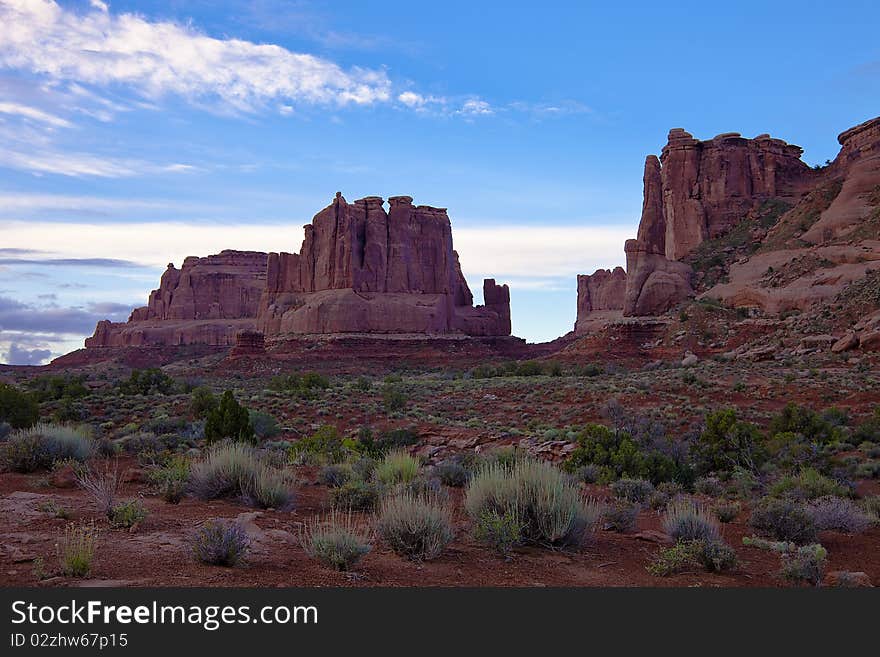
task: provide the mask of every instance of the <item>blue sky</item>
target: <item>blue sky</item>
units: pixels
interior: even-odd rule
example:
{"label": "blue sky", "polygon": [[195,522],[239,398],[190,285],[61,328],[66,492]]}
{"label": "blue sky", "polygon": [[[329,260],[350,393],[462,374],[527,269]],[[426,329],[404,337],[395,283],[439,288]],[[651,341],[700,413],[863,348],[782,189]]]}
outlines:
{"label": "blue sky", "polygon": [[641,176],[645,154],[659,152],[671,127],[683,127],[702,139],[733,130],[751,136],[765,132],[805,147],[804,159],[811,164],[835,157],[837,133],[879,113],[880,41],[876,38],[880,8],[874,2],[574,3],[183,1],[163,2],[0,0],[0,362],[37,362],[77,347],[99,317],[124,320],[132,306],[142,305],[166,263],[231,247],[297,251],[305,223],[340,190],[350,200],[368,195],[412,195],[418,203],[448,207],[464,271],[476,293],[484,275],[511,283],[514,333],[536,342],[568,332],[574,323],[576,274],[624,263],[622,241],[635,233],[641,202]]}

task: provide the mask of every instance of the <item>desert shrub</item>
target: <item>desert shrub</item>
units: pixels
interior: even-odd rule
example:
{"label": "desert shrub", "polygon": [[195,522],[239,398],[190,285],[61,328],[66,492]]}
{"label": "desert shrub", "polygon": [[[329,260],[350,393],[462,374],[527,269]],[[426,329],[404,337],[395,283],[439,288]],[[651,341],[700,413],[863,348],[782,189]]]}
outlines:
{"label": "desert shrub", "polygon": [[827,560],[827,550],[819,544],[802,545],[794,552],[785,552],[781,554],[781,576],[790,581],[798,583],[804,582],[817,586],[821,583]]}
{"label": "desert shrub", "polygon": [[193,417],[202,419],[207,418],[209,414],[217,408],[219,402],[211,389],[205,386],[199,386],[192,391],[190,402],[190,411]]}
{"label": "desert shrub", "polygon": [[777,497],[788,497],[793,499],[810,500],[826,496],[845,496],[847,492],[846,488],[832,479],[823,475],[812,468],[803,468],[797,476],[788,475],[781,478],[770,487],[768,494]]}
{"label": "desert shrub", "polygon": [[420,464],[418,459],[414,457],[402,450],[393,450],[387,454],[383,460],[376,466],[375,475],[379,482],[387,486],[399,484],[405,484],[414,480],[419,471]]}
{"label": "desert shrub", "polygon": [[193,493],[201,499],[233,498],[238,497],[265,508],[288,508],[293,497],[289,489],[291,483],[286,474],[272,467],[263,461],[252,447],[242,443],[221,443],[210,448],[204,457],[192,465],[190,480]]}
{"label": "desert shrub", "polygon": [[388,414],[401,411],[405,409],[408,400],[406,394],[398,386],[391,384],[385,384],[382,389],[382,393],[383,407]]}
{"label": "desert shrub", "polygon": [[115,464],[106,464],[101,472],[94,472],[88,469],[82,469],[76,472],[77,483],[93,500],[101,512],[109,518],[112,518],[116,503],[116,499],[121,481],[118,468]]}
{"label": "desert shrub", "polygon": [[722,523],[729,523],[735,520],[741,511],[742,507],[738,502],[732,501],[722,501],[716,503],[713,507],[713,511],[717,519]]}
{"label": "desert shrub", "polygon": [[860,502],[862,507],[868,516],[873,519],[873,522],[880,523],[880,495],[873,495],[863,498]]}
{"label": "desert shrub", "polygon": [[626,499],[621,499],[605,506],[602,510],[600,521],[603,529],[616,532],[623,533],[629,532],[635,529],[638,515],[640,508],[639,504]]}
{"label": "desert shrub", "polygon": [[729,471],[738,466],[751,471],[756,471],[765,457],[761,448],[761,434],[755,425],[737,419],[735,409],[723,409],[707,415],[704,428],[691,447],[690,453],[698,472],[704,473]]}
{"label": "desert shrub", "polygon": [[353,447],[359,453],[375,458],[380,459],[390,450],[411,446],[417,444],[419,440],[418,432],[415,427],[393,429],[381,432],[377,437],[369,426],[361,428]]}
{"label": "desert shrub", "polygon": [[654,486],[648,481],[641,479],[622,478],[611,484],[611,491],[615,497],[633,502],[640,503],[646,502],[651,493],[654,491]]}
{"label": "desert shrub", "polygon": [[694,484],[694,492],[711,497],[718,497],[722,495],[723,491],[723,487],[721,481],[715,477],[704,476],[697,478]]}
{"label": "desert shrub", "polygon": [[289,449],[290,459],[294,461],[300,458],[305,454],[315,455],[333,462],[339,462],[344,460],[349,453],[342,438],[335,426],[329,425],[323,425],[311,435],[295,442]]}
{"label": "desert shrub", "polygon": [[139,500],[131,500],[126,502],[115,505],[111,510],[109,515],[110,525],[116,528],[130,528],[142,522],[148,515],[147,511]]}
{"label": "desert shrub", "polygon": [[167,375],[158,368],[150,368],[145,370],[133,370],[130,375],[129,379],[119,382],[118,389],[122,395],[143,395],[160,394],[165,395],[172,394],[177,387],[175,380]]}
{"label": "desert shrub", "polygon": [[252,506],[266,509],[287,510],[292,507],[294,498],[291,488],[294,482],[291,475],[268,464],[261,463],[252,474],[243,493],[243,499]]}
{"label": "desert shrub", "polygon": [[223,439],[245,442],[255,442],[254,428],[247,409],[237,403],[231,390],[226,390],[223,395],[217,407],[208,413],[205,425],[205,439],[209,444]]}
{"label": "desert shrub", "polygon": [[195,558],[201,562],[212,565],[229,566],[234,566],[243,561],[250,549],[250,540],[245,529],[237,523],[229,523],[214,519],[207,521],[198,529],[190,540],[190,547]]}
{"label": "desert shrub", "polygon": [[801,545],[810,543],[815,540],[817,531],[814,520],[803,503],[795,500],[770,497],[765,497],[753,508],[750,520],[750,524],[760,535],[772,538],[778,541],[791,542]]}
{"label": "desert shrub", "polygon": [[590,424],[576,436],[577,446],[570,454],[563,467],[570,472],[575,472],[584,465],[592,465],[598,468],[597,481],[610,482],[622,477],[647,479],[655,484],[665,481],[689,482],[692,476],[688,465],[654,449],[642,449],[628,431],[613,430],[603,425]]}
{"label": "desert shrub", "polygon": [[93,440],[82,430],[67,426],[48,424],[38,424],[32,427],[14,431],[0,447],[0,453],[4,467],[15,472],[27,473],[50,468],[55,461],[69,459],[84,462],[93,455],[95,447]]}
{"label": "desert shrub", "polygon": [[652,563],[648,565],[647,569],[650,574],[663,577],[682,572],[697,566],[701,566],[710,572],[720,572],[735,568],[737,561],[736,554],[732,548],[721,540],[697,540],[677,542],[674,546],[663,549]]}
{"label": "desert shrub", "polygon": [[370,534],[357,526],[351,513],[338,513],[334,511],[325,518],[311,521],[305,525],[300,540],[302,547],[309,556],[324,565],[340,571],[349,571],[372,550]]}
{"label": "desert shrub", "polygon": [[655,559],[646,568],[649,573],[655,576],[664,577],[679,573],[689,569],[696,565],[697,561],[694,547],[692,543],[678,542],[674,546],[662,549]]}
{"label": "desert shrub", "polygon": [[354,474],[351,465],[345,463],[341,464],[329,464],[324,466],[319,470],[318,477],[323,484],[331,488],[337,488],[343,485],[353,478]]}
{"label": "desert shrub", "polygon": [[96,549],[97,539],[97,531],[93,524],[83,525],[78,526],[72,523],[67,525],[56,546],[61,572],[64,576],[75,577],[86,577],[90,572]]}
{"label": "desert shrub", "polygon": [[375,508],[378,502],[380,495],[378,487],[373,483],[359,479],[353,479],[330,491],[330,502],[333,508],[349,510],[371,510]]}
{"label": "desert shrub", "polygon": [[316,372],[309,371],[301,375],[296,374],[278,375],[271,378],[269,382],[269,388],[281,392],[291,393],[300,397],[308,399],[313,399],[317,397],[320,391],[330,388],[330,380],[326,377]]}
{"label": "desert shrub", "polygon": [[737,563],[737,559],[735,551],[722,540],[715,540],[711,541],[698,541],[697,558],[704,568],[710,572],[720,572],[729,570],[735,567]]}
{"label": "desert shrub", "polygon": [[436,475],[444,485],[451,487],[463,487],[468,481],[470,477],[470,473],[460,461],[449,459],[438,464],[434,470]]}
{"label": "desert shrub", "polygon": [[487,545],[501,554],[506,555],[517,545],[522,541],[522,527],[516,513],[512,511],[508,511],[502,515],[494,511],[485,511],[475,520],[474,535],[476,540]]}
{"label": "desert shrub", "polygon": [[517,517],[524,542],[549,547],[572,547],[580,545],[588,531],[593,529],[599,514],[598,505],[583,498],[576,484],[550,464],[531,459],[519,459],[511,465],[489,463],[479,470],[468,484],[465,496],[465,507],[472,518],[476,519],[487,513],[495,513],[501,517],[511,512]]}
{"label": "desert shrub", "polygon": [[598,467],[594,464],[585,464],[576,468],[571,472],[575,480],[587,484],[592,484],[597,482],[601,475]]}
{"label": "desert shrub", "polygon": [[39,407],[36,400],[30,395],[11,385],[0,383],[0,422],[4,422],[16,429],[28,428],[36,424],[39,419]]}
{"label": "desert shrub", "polygon": [[853,534],[860,533],[866,530],[871,524],[871,518],[858,506],[850,500],[832,496],[825,496],[813,500],[808,507],[808,513],[812,518],[817,530],[822,531],[830,530]]}
{"label": "desert shrub", "polygon": [[377,520],[378,532],[395,553],[414,561],[430,560],[438,556],[452,540],[454,536],[450,512],[446,506],[438,500],[428,497],[414,496],[407,492],[386,498],[382,503]]}
{"label": "desert shrub", "polygon": [[189,479],[191,466],[188,457],[177,455],[170,458],[163,464],[152,469],[148,475],[164,501],[173,504],[178,504],[185,494]]}
{"label": "desert shrub", "polygon": [[663,517],[662,524],[664,531],[677,541],[692,541],[701,540],[709,542],[720,540],[720,532],[718,523],[708,510],[687,499],[678,499],[668,505]]}
{"label": "desert shrub", "polygon": [[870,460],[859,465],[856,470],[856,476],[860,478],[871,479],[875,479],[880,478],[880,460]]}
{"label": "desert shrub", "polygon": [[801,434],[793,432],[781,432],[772,435],[765,440],[764,447],[770,461],[778,469],[784,471],[797,471],[806,467],[816,467],[821,465],[825,462],[820,445],[807,439]]}
{"label": "desert shrub", "polygon": [[27,382],[27,387],[37,402],[57,401],[63,399],[76,399],[88,395],[88,390],[84,384],[84,376],[66,375],[49,375],[36,377]]}
{"label": "desert shrub", "polygon": [[279,435],[281,430],[276,419],[270,414],[265,412],[253,410],[248,411],[250,421],[256,437],[260,440],[265,440],[273,438]]}
{"label": "desert shrub", "polygon": [[789,402],[780,414],[772,419],[768,428],[768,435],[773,436],[780,433],[793,433],[802,435],[807,441],[822,444],[836,441],[841,437],[842,433],[839,428],[824,419],[818,413],[807,408]]}

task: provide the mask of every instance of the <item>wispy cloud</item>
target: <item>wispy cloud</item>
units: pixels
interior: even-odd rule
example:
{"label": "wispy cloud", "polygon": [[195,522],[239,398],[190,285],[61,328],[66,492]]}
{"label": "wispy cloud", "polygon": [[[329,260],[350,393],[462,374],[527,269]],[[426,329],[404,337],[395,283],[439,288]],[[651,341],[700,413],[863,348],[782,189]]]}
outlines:
{"label": "wispy cloud", "polygon": [[191,26],[168,21],[152,21],[132,13],[115,14],[100,6],[81,12],[70,11],[51,0],[0,0],[0,21],[5,27],[0,33],[0,65],[55,79],[100,86],[125,85],[150,101],[170,94],[195,102],[216,102],[241,112],[252,112],[282,103],[297,104],[365,105],[389,100],[391,84],[384,70],[355,67],[346,70],[332,61],[312,55],[293,52],[278,45],[254,43],[246,40],[212,38]]}
{"label": "wispy cloud", "polygon": [[195,172],[200,168],[191,165],[176,163],[160,164],[125,158],[106,157],[89,153],[69,152],[46,149],[36,149],[31,151],[6,149],[0,152],[0,166],[27,171],[38,174],[54,174],[75,177],[124,178],[150,174],[174,174]]}
{"label": "wispy cloud", "polygon": [[69,121],[39,109],[18,103],[10,102],[0,102],[0,114],[15,115],[54,127],[62,127],[67,128],[74,125]]}

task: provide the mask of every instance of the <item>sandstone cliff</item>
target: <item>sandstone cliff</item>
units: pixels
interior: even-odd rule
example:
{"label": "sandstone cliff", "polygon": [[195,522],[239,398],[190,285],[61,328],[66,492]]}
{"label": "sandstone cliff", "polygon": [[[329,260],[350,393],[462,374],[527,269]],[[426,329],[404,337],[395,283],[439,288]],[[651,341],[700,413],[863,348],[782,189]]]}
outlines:
{"label": "sandstone cliff", "polygon": [[[840,155],[827,167],[809,168],[800,158],[802,149],[765,134],[749,140],[736,133],[726,133],[702,142],[680,128],[671,130],[660,157],[649,155],[645,163],[643,207],[637,237],[625,243],[626,263],[625,290],[619,303],[623,316],[657,316],[697,294],[718,299],[732,306],[751,306],[773,313],[808,307],[839,292],[847,284],[863,276],[880,256],[872,241],[879,239],[877,209],[880,204],[880,119],[870,120],[839,135]],[[615,295],[620,283],[603,278],[590,285],[602,287],[590,293],[605,298]],[[577,330],[591,325],[588,318],[598,310],[581,303],[580,276]],[[603,306],[616,307],[618,302],[604,302]]]}
{"label": "sandstone cliff", "polygon": [[150,293],[147,306],[134,310],[127,323],[99,322],[94,335],[86,340],[86,347],[127,347],[202,344],[239,347],[239,351],[260,351],[254,330],[270,335],[284,334],[386,333],[462,334],[474,336],[510,336],[510,300],[508,287],[487,278],[483,288],[484,305],[476,306],[452,245],[451,225],[445,209],[413,205],[410,196],[391,197],[387,213],[380,197],[369,197],[348,204],[339,193],[330,206],[319,212],[305,229],[305,238],[299,253],[266,253],[227,251],[203,258],[188,257],[179,270],[170,264],[161,279],[159,288]]}
{"label": "sandstone cliff", "polygon": [[413,205],[411,196],[390,197],[388,213],[380,197],[369,197],[350,204],[339,193],[330,205],[316,215],[306,230],[300,253],[269,254],[267,284],[259,310],[260,327],[268,335],[284,333],[462,333],[479,336],[510,335],[509,290],[491,280],[484,281],[484,306],[473,307],[473,297],[460,268],[457,252],[453,251],[451,225],[445,209]]}

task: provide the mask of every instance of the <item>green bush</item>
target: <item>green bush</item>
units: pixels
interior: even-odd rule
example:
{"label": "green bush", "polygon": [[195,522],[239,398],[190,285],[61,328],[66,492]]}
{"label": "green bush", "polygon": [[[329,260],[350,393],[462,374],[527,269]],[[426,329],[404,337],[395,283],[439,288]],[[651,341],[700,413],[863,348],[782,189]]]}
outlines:
{"label": "green bush", "polygon": [[38,402],[56,401],[63,399],[74,399],[86,396],[89,392],[83,382],[84,376],[62,375],[48,375],[36,377],[27,382],[27,387]]}
{"label": "green bush", "polygon": [[454,535],[450,512],[442,502],[436,498],[419,496],[404,492],[387,498],[382,503],[377,520],[377,530],[384,540],[395,553],[414,561],[423,561],[437,558],[452,540]]}
{"label": "green bush", "polygon": [[209,444],[220,440],[227,439],[238,441],[255,443],[254,429],[247,409],[237,403],[231,391],[227,389],[222,396],[220,402],[216,408],[208,413],[205,425],[205,439]]}
{"label": "green bush", "polygon": [[764,459],[760,433],[754,425],[737,419],[735,409],[725,409],[708,414],[705,421],[705,427],[691,448],[691,456],[699,473],[730,471],[737,467],[750,471],[757,471]]}
{"label": "green bush", "polygon": [[789,402],[780,414],[771,420],[767,433],[771,436],[781,433],[792,433],[802,435],[807,441],[820,444],[826,444],[840,439],[843,434],[840,428],[825,420],[816,412]]}
{"label": "green bush", "polygon": [[173,504],[178,504],[185,494],[190,474],[190,461],[186,456],[176,455],[168,459],[163,465],[150,470],[149,477],[164,501]]}
{"label": "green bush", "polygon": [[160,368],[150,368],[145,370],[133,370],[130,375],[129,379],[119,382],[118,387],[119,391],[124,395],[144,395],[159,394],[166,395],[174,393],[178,387],[174,379],[165,374]]}
{"label": "green bush", "polygon": [[378,488],[375,484],[359,479],[353,479],[330,491],[330,502],[332,507],[336,509],[354,510],[371,510],[375,508],[380,497]]}
{"label": "green bush", "polygon": [[406,395],[398,386],[391,384],[384,384],[382,391],[383,407],[388,414],[404,410],[408,400]]}
{"label": "green bush", "polygon": [[385,486],[391,486],[399,484],[406,484],[414,480],[419,471],[420,463],[418,459],[401,450],[393,450],[386,455],[384,459],[376,466],[375,475],[378,481]]}
{"label": "green bush", "polygon": [[300,540],[302,547],[309,556],[324,565],[340,571],[350,571],[365,556],[372,550],[370,533],[359,528],[354,521],[351,512],[343,514],[332,512],[325,518],[311,521],[305,525]]}
{"label": "green bush", "polygon": [[324,425],[312,434],[293,443],[289,449],[290,460],[295,461],[304,454],[309,454],[325,458],[332,463],[342,462],[348,456],[349,451],[342,437],[333,425]]}
{"label": "green bush", "polygon": [[474,536],[477,541],[486,544],[500,553],[506,556],[521,540],[523,528],[520,524],[520,520],[515,512],[509,511],[500,516],[496,511],[485,511],[475,520]]}
{"label": "green bush", "polygon": [[479,470],[467,485],[465,497],[465,508],[473,520],[492,513],[502,517],[513,513],[522,529],[522,542],[549,547],[574,547],[580,545],[588,532],[594,528],[599,515],[599,506],[583,498],[576,484],[550,464],[522,457],[511,464],[489,463]]}
{"label": "green bush", "polygon": [[720,572],[732,569],[737,565],[737,559],[734,550],[720,539],[713,540],[699,540],[678,542],[672,547],[661,550],[657,557],[646,569],[653,575],[663,577],[682,572],[699,565],[711,572]]}
{"label": "green bush", "polygon": [[470,473],[464,465],[459,460],[449,459],[438,464],[435,468],[436,475],[444,485],[451,487],[463,487],[468,481],[470,477]]}
{"label": "green bush", "polygon": [[785,552],[781,554],[781,568],[780,573],[782,577],[790,581],[798,583],[805,582],[817,586],[821,583],[827,560],[827,550],[819,544],[802,545],[795,552]]}
{"label": "green bush", "polygon": [[130,528],[142,522],[148,515],[147,511],[139,500],[130,500],[130,501],[119,504],[112,508],[109,518],[111,526],[117,528]]}
{"label": "green bush", "polygon": [[276,419],[270,414],[265,412],[254,410],[248,410],[249,418],[254,431],[255,436],[260,440],[266,440],[277,437],[281,431]]}
{"label": "green bush", "polygon": [[665,481],[675,481],[688,485],[692,481],[693,473],[687,464],[679,462],[656,450],[642,450],[627,431],[615,431],[603,425],[590,424],[576,436],[577,446],[570,454],[563,467],[570,472],[575,472],[586,464],[598,468],[598,481],[610,482],[622,477],[646,479],[655,485]]}
{"label": "green bush", "polygon": [[813,468],[803,468],[797,476],[784,476],[772,485],[768,492],[773,497],[789,497],[794,499],[809,500],[827,496],[836,496],[840,497],[847,496],[848,492],[845,487],[833,480],[823,475]]}
{"label": "green bush", "polygon": [[39,419],[39,408],[36,400],[30,395],[17,389],[11,385],[0,383],[0,423],[7,423],[17,429],[32,427]]}
{"label": "green bush", "polygon": [[219,402],[211,389],[205,386],[201,386],[194,389],[191,395],[190,406],[190,411],[193,417],[201,419],[207,418],[208,415],[217,408]]}
{"label": "green bush", "polygon": [[722,523],[729,523],[734,521],[738,516],[742,509],[742,507],[738,502],[732,501],[721,501],[723,502],[718,502],[713,506],[713,510],[717,519]]}
{"label": "green bush", "polygon": [[81,430],[66,426],[47,424],[39,424],[30,428],[21,429],[10,434],[6,442],[0,445],[0,453],[4,467],[15,472],[28,473],[43,469],[50,469],[54,462],[69,459],[85,463],[95,452],[95,442]]}

